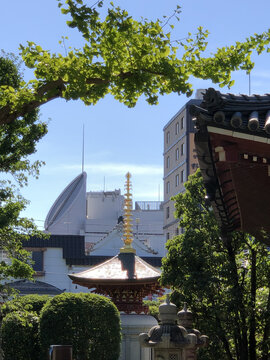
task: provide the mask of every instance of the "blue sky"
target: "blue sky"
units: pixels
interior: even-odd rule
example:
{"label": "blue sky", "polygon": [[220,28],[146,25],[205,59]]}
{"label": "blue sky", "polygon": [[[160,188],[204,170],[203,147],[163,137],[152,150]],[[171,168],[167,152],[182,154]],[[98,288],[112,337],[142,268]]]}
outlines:
{"label": "blue sky", "polygon": [[[52,204],[63,189],[81,170],[82,146],[82,128],[85,124],[85,170],[88,174],[87,191],[104,190],[112,190],[116,188],[123,189],[126,171],[132,172],[133,192],[134,200],[155,200],[162,199],[163,187],[162,183],[163,171],[163,127],[170,119],[187,101],[186,97],[172,94],[160,98],[159,106],[150,106],[141,98],[134,109],[129,109],[108,96],[95,106],[87,107],[81,102],[67,102],[63,100],[57,100],[41,107],[41,120],[49,122],[49,132],[39,144],[37,152],[32,158],[44,160],[46,164],[41,170],[41,174],[38,180],[31,179],[28,187],[22,190],[23,195],[31,201],[25,214],[33,218],[41,228]],[[162,15],[170,15],[178,3],[182,7],[181,20],[176,25],[171,39],[184,38],[188,32],[194,33],[199,25],[210,31],[209,42],[209,52],[213,52],[218,47],[232,44],[236,41],[243,41],[247,36],[267,30],[269,26],[270,0],[264,0],[240,0],[236,1],[192,0],[177,1],[145,0],[127,1],[114,1],[138,20],[141,16],[151,19],[162,18]],[[56,0],[11,0],[1,2],[0,9],[1,16],[0,27],[0,49],[18,54],[18,46],[32,40],[44,48],[57,52],[65,51],[58,42],[62,36],[69,36],[65,46],[81,47],[81,38],[77,31],[69,29],[65,24],[66,18],[59,11]],[[270,91],[269,53],[253,59],[256,64],[251,76],[251,87],[252,93],[264,94]],[[243,71],[233,75],[237,83],[229,92],[238,93],[248,93],[248,77]],[[194,79],[193,83],[194,89],[211,87],[211,82]],[[26,78],[31,78],[31,72],[25,71]],[[228,88],[221,91],[228,92]]]}

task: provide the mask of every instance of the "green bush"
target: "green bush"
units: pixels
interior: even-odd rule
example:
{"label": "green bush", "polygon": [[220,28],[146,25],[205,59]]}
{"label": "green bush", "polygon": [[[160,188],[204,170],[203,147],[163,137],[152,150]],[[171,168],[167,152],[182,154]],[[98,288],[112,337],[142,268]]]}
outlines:
{"label": "green bush", "polygon": [[166,301],[166,295],[164,295],[154,300],[144,300],[143,303],[144,305],[148,306],[148,314],[152,316],[159,322],[159,306]]}
{"label": "green bush", "polygon": [[44,358],[45,360],[49,346],[53,344],[72,345],[74,358],[78,360],[116,360],[119,358],[120,350],[121,332],[119,312],[113,303],[108,299],[102,296],[91,294],[79,294],[66,293],[56,296],[48,303],[43,308],[40,315],[40,340]]}
{"label": "green bush", "polygon": [[4,352],[4,356],[5,360],[34,360],[39,359],[40,348],[39,344],[38,335],[38,326],[39,320],[36,314],[28,312],[12,312],[3,319],[2,326],[2,347]]}
{"label": "green bush", "polygon": [[34,294],[32,295],[19,296],[11,300],[6,302],[2,307],[2,315],[5,316],[10,313],[16,311],[23,311],[27,310],[28,311],[37,313],[39,315],[41,310],[45,304],[45,303],[51,299],[51,297],[47,295],[38,295]]}

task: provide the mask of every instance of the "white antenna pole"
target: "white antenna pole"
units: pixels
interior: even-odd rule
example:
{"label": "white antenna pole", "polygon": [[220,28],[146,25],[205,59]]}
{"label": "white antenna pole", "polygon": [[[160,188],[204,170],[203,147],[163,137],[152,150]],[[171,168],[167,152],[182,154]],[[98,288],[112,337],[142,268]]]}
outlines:
{"label": "white antenna pole", "polygon": [[105,193],[105,175],[104,178],[104,186],[103,190]]}
{"label": "white antenna pole", "polygon": [[160,201],[160,183],[158,186],[158,201]]}
{"label": "white antenna pole", "polygon": [[82,172],[84,172],[84,123],[83,125],[83,134],[82,149]]}

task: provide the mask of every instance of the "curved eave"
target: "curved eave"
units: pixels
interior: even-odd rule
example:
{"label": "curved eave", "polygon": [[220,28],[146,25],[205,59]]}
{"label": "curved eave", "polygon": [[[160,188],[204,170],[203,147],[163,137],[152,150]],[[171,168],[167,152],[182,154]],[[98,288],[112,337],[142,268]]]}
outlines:
{"label": "curved eave", "polygon": [[236,230],[241,227],[240,218],[240,211],[237,202],[234,206],[233,210],[227,207],[223,197],[222,188],[221,188],[216,166],[215,165],[215,161],[212,154],[212,150],[208,134],[203,134],[197,133],[195,136],[195,141],[199,165],[202,175],[208,198],[210,201],[214,211],[217,220],[219,225],[224,232],[228,232]]}
{"label": "curved eave", "polygon": [[93,279],[79,277],[69,274],[70,279],[72,280],[74,284],[85,286],[95,287],[95,285],[102,286],[100,285],[121,286],[136,286],[156,284],[158,282],[159,276],[155,277],[138,279],[137,278],[131,279],[102,279],[96,278],[98,279],[91,278]]}
{"label": "curved eave", "polygon": [[208,197],[213,207],[216,217],[223,232],[229,232],[235,230],[242,230],[256,237],[266,244],[270,246],[270,238],[262,236],[262,230],[269,234],[270,230],[269,216],[270,210],[270,96],[247,96],[243,95],[237,96],[230,94],[222,94],[210,88],[206,93],[200,108],[194,105],[191,111],[197,130],[195,137],[195,142],[198,158]]}
{"label": "curved eave", "polygon": [[94,285],[97,286],[109,284],[111,285],[134,286],[141,285],[139,286],[156,284],[161,274],[159,270],[156,269],[137,256],[133,253],[119,253],[119,254],[108,260],[98,265],[77,274],[69,274],[70,279],[75,283],[83,286],[90,287]]}

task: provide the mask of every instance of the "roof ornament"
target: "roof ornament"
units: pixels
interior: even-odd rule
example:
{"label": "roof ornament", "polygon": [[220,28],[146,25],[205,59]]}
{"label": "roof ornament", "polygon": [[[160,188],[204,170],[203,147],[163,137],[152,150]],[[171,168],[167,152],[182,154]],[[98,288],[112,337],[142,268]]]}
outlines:
{"label": "roof ornament", "polygon": [[124,202],[124,232],[123,237],[122,239],[124,243],[124,247],[120,248],[120,253],[134,253],[136,252],[134,248],[132,246],[133,239],[132,224],[132,197],[131,188],[132,186],[130,181],[131,175],[129,171],[126,175],[125,191],[126,190]]}

